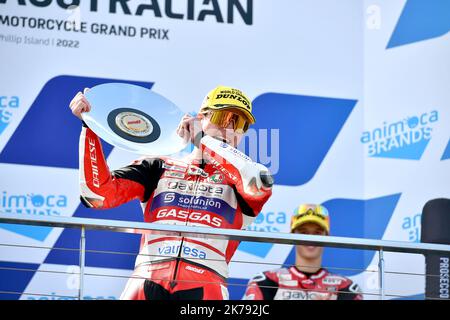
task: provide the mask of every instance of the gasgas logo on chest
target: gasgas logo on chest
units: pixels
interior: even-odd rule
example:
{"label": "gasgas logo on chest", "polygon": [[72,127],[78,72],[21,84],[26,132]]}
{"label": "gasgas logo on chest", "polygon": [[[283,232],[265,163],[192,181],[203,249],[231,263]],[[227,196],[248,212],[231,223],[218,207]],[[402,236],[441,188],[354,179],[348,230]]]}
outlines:
{"label": "gasgas logo on chest", "polygon": [[216,227],[222,227],[222,219],[218,217],[215,217],[207,213],[195,212],[196,211],[190,212],[188,210],[170,209],[163,208],[159,210],[156,216],[157,219],[168,219],[172,218],[185,220],[193,222],[201,223],[209,225]]}

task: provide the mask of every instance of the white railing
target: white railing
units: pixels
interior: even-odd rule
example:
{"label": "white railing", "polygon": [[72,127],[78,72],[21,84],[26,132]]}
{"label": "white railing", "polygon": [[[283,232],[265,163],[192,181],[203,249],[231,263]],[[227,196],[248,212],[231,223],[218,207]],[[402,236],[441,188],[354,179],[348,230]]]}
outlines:
{"label": "white railing", "polygon": [[0,223],[18,224],[67,228],[76,228],[81,230],[80,245],[80,256],[79,263],[80,270],[78,299],[83,299],[85,269],[86,240],[85,230],[100,230],[131,233],[155,232],[164,235],[188,236],[195,237],[201,236],[210,238],[232,240],[256,242],[264,242],[295,245],[302,244],[330,247],[370,250],[377,251],[379,259],[378,270],[379,295],[381,299],[385,299],[385,269],[384,252],[393,252],[423,254],[450,254],[450,245],[379,240],[341,237],[294,234],[286,233],[264,232],[185,226],[138,222],[68,217],[16,217],[0,214]]}

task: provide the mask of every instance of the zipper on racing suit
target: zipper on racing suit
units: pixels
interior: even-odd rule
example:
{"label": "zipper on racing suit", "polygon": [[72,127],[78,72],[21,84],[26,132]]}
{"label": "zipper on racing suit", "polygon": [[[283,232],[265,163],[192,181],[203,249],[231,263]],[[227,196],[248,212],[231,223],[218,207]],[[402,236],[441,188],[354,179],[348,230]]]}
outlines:
{"label": "zipper on racing suit", "polygon": [[[177,257],[176,258],[176,263],[172,280],[170,283],[171,290],[172,289],[176,286],[177,282],[177,274],[181,257],[181,253],[183,248],[184,240],[184,235],[181,240],[179,252]],[[193,197],[197,197],[198,182],[199,182],[201,175],[202,174],[197,174],[195,180],[194,179]],[[188,212],[186,220],[186,226],[187,226],[189,222],[189,218],[191,211],[191,206],[193,202],[194,202],[192,197],[188,207]],[[198,167],[202,170],[203,170],[206,164],[203,161]],[[190,163],[189,166],[191,165]]]}

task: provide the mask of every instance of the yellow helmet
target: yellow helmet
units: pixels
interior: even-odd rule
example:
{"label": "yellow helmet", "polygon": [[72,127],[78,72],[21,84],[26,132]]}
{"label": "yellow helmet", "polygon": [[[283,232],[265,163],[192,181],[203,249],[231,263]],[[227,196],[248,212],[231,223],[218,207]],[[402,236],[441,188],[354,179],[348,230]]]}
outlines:
{"label": "yellow helmet", "polygon": [[294,214],[291,219],[291,233],[297,228],[302,225],[309,222],[314,223],[322,227],[328,235],[330,232],[330,220],[329,216],[328,211],[325,207],[321,205],[309,204],[302,204],[295,210]]}
{"label": "yellow helmet", "polygon": [[242,112],[248,120],[249,123],[252,124],[256,121],[254,116],[252,113],[252,105],[250,100],[243,92],[238,89],[224,86],[218,86],[207,94],[203,101],[199,112],[203,113],[209,110],[235,109]]}

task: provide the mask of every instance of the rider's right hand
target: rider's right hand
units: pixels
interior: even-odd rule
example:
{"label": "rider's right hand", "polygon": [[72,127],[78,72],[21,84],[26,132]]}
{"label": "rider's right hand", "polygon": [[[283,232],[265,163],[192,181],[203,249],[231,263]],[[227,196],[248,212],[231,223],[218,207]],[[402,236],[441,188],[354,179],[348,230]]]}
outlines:
{"label": "rider's right hand", "polygon": [[82,92],[78,92],[72,100],[69,106],[73,114],[81,120],[82,120],[81,113],[85,112],[89,112],[91,110],[91,106],[87,100],[84,94],[89,90],[89,88],[85,88],[83,94]]}
{"label": "rider's right hand", "polygon": [[181,120],[178,126],[177,130],[177,134],[187,142],[189,141],[195,144],[195,140],[198,134],[201,133],[202,129],[201,120],[201,115],[193,116],[189,114],[185,114]]}

